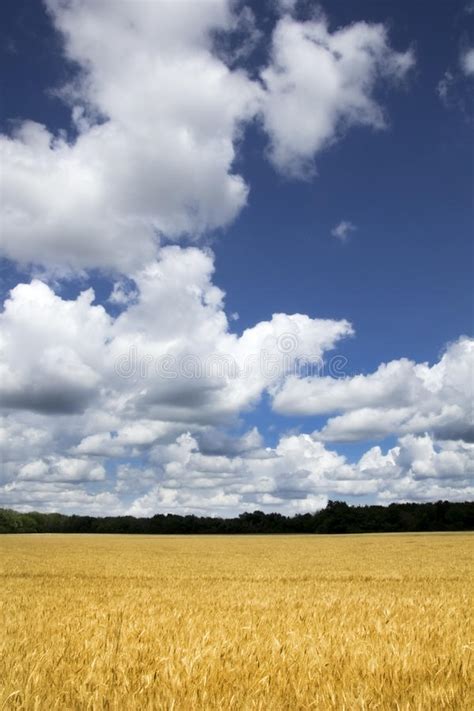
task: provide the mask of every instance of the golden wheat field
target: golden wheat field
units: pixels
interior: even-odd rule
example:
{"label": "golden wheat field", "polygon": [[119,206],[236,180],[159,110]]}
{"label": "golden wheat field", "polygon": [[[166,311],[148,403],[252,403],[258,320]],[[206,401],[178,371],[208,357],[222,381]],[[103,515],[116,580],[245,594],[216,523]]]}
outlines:
{"label": "golden wheat field", "polygon": [[437,711],[444,709],[473,711],[474,701],[469,685],[473,644],[471,613],[472,593],[472,536],[467,534],[231,537],[156,536],[22,535],[0,537],[1,588],[0,709],[87,709],[140,710],[259,709],[266,710],[332,709],[351,711],[366,709]]}

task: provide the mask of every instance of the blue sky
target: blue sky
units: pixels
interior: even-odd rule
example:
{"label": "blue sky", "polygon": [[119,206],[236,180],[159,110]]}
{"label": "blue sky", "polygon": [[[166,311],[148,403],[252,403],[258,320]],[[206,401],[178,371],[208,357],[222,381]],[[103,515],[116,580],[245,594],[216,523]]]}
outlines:
{"label": "blue sky", "polygon": [[[472,95],[474,84],[474,9],[465,3],[354,2],[229,4],[223,0],[207,0],[194,26],[183,4],[123,2],[118,13],[102,2],[59,3],[6,2],[2,5],[2,78],[1,127],[5,166],[2,177],[3,249],[5,447],[0,506],[146,514],[166,510],[227,514],[251,508],[292,512],[317,508],[329,497],[357,501],[424,500],[472,496],[472,451],[469,416],[472,381]],[[138,346],[142,355],[205,358],[218,351],[239,359],[268,348],[281,357],[280,339],[289,332],[297,341],[291,364],[270,383],[254,372],[249,383],[179,379],[170,390],[150,378],[126,388],[110,375],[121,350]],[[343,386],[331,377],[305,378],[297,365],[309,355],[327,362],[336,354],[345,358]],[[92,287],[95,301],[79,307],[80,293]],[[345,240],[334,235],[341,223],[351,225]],[[84,348],[83,323],[89,325],[91,349]]]}

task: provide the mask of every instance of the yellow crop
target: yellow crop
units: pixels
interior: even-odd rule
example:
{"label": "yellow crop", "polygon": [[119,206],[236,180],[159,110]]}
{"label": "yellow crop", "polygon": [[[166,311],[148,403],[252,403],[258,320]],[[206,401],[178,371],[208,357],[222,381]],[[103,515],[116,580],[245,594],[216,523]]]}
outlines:
{"label": "yellow crop", "polygon": [[473,639],[471,621],[472,586],[471,567],[473,535],[465,534],[311,536],[167,537],[60,535],[0,536],[0,709],[147,711],[163,709],[177,711],[249,709],[297,711],[303,709],[429,711],[474,709],[474,700],[469,684]]}

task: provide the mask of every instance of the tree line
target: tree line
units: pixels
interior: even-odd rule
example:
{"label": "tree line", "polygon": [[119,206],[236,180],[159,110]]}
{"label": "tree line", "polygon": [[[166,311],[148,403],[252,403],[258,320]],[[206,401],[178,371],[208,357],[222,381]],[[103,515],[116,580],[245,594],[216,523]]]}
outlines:
{"label": "tree line", "polygon": [[474,502],[394,503],[387,506],[375,505],[352,506],[340,501],[329,501],[325,508],[317,512],[287,516],[277,513],[266,513],[259,511],[245,513],[233,518],[210,517],[190,515],[157,514],[149,518],[139,518],[131,516],[112,516],[100,517],[34,512],[23,513],[8,509],[0,509],[0,533],[81,533],[170,534],[274,534],[297,533],[332,534],[387,532],[459,531],[474,530]]}

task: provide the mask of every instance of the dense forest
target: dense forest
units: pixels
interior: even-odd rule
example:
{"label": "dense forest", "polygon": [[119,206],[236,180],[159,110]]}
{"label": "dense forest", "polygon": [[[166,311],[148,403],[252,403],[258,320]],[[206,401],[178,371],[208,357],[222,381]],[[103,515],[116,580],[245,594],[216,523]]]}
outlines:
{"label": "dense forest", "polygon": [[158,514],[150,518],[136,518],[131,516],[98,517],[34,512],[22,513],[7,509],[0,509],[0,533],[116,533],[139,534],[253,534],[313,533],[318,534],[429,531],[457,531],[474,530],[474,502],[401,503],[384,506],[377,505],[351,506],[344,502],[329,501],[326,508],[314,513],[298,514],[291,517],[276,513],[264,513],[260,511],[241,514],[236,518],[199,517],[194,515]]}

